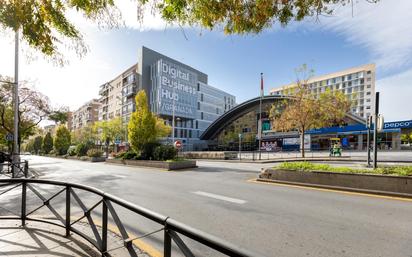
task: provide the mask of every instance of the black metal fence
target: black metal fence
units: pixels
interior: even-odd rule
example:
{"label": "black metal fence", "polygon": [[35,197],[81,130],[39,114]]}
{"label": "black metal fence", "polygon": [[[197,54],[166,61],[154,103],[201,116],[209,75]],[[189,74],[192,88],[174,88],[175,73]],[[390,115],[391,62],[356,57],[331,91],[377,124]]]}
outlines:
{"label": "black metal fence", "polygon": [[[229,256],[257,256],[257,255],[206,233],[193,228],[179,222],[171,218],[136,205],[92,187],[78,184],[47,180],[15,178],[16,179],[4,179],[0,180],[0,188],[7,188],[0,193],[1,195],[21,187],[21,208],[20,215],[16,216],[7,216],[0,217],[0,219],[19,219],[24,227],[27,221],[34,221],[47,223],[65,228],[65,236],[69,237],[71,233],[75,233],[83,238],[93,245],[100,252],[102,256],[110,256],[110,249],[108,249],[108,229],[109,215],[120,232],[121,237],[123,241],[123,245],[131,256],[137,256],[136,250],[133,246],[133,241],[143,237],[148,236],[154,233],[163,231],[163,251],[164,257],[168,257],[172,256],[172,243],[174,243],[184,256],[195,256],[193,252],[187,244],[183,241],[182,236],[189,238],[222,254]],[[161,225],[161,228],[155,231],[139,237],[131,237],[116,210],[118,206],[126,209],[139,216]],[[44,218],[37,218],[32,214],[43,207],[47,207],[57,220],[58,224]],[[52,195],[46,198],[34,185],[52,185],[57,187],[58,191]],[[52,206],[51,201],[59,195],[65,199],[64,215],[59,214],[57,210]],[[31,210],[27,210],[27,199],[29,191],[41,200],[42,204],[36,207]],[[94,235],[90,236],[75,228],[74,225],[84,219],[86,219]],[[91,207],[87,207],[79,191],[91,193],[98,199]],[[101,227],[97,226],[96,222],[91,214],[97,207],[101,208],[102,218]],[[81,207],[82,215],[73,221],[71,208],[76,204]]]}
{"label": "black metal fence", "polygon": [[27,178],[29,174],[29,167],[27,159],[26,161],[16,163],[10,162],[8,162],[0,163],[0,175],[2,175],[13,178],[20,178],[22,177]]}

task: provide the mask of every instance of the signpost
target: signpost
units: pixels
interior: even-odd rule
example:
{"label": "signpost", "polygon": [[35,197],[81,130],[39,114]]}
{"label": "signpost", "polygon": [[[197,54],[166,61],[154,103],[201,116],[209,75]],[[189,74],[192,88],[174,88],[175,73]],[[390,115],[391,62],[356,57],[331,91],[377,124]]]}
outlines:
{"label": "signpost", "polygon": [[242,135],[243,134],[239,133],[239,159],[241,162],[241,145]]}
{"label": "signpost", "polygon": [[372,123],[372,116],[369,116],[367,122],[367,166],[370,167],[371,155],[370,138]]}
{"label": "signpost", "polygon": [[5,136],[5,140],[10,142],[14,140],[13,134],[9,133]]}
{"label": "signpost", "polygon": [[177,149],[180,149],[182,146],[182,142],[180,140],[176,140],[174,143],[174,147]]}

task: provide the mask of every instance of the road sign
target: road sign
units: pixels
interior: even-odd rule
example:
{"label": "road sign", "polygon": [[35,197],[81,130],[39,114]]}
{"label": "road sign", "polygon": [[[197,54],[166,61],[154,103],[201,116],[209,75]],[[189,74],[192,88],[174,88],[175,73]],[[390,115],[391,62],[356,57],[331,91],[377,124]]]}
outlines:
{"label": "road sign", "polygon": [[6,141],[13,141],[13,134],[9,133],[5,136]]}
{"label": "road sign", "polygon": [[383,115],[379,114],[377,122],[377,128],[378,132],[381,132],[383,130],[384,126],[384,119]]}
{"label": "road sign", "polygon": [[176,140],[174,143],[175,148],[180,149],[182,146],[182,144],[180,140]]}

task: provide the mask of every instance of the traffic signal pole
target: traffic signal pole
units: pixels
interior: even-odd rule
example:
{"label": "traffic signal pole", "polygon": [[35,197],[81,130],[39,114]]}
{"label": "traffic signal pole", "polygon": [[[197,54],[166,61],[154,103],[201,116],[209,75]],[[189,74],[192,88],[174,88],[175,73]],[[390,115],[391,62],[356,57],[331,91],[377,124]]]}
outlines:
{"label": "traffic signal pole", "polygon": [[378,125],[379,107],[379,92],[376,92],[375,101],[375,107],[374,126],[374,137],[373,141],[374,145],[373,150],[374,150],[373,155],[373,168],[376,169],[377,167],[377,147],[378,129]]}

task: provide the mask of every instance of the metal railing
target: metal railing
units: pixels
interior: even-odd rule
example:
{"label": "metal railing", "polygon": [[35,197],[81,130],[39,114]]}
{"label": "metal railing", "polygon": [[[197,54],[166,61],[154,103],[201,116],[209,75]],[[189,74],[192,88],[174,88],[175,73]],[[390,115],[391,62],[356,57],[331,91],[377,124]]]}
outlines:
{"label": "metal railing", "polygon": [[[72,232],[80,236],[89,242],[100,252],[102,256],[110,256],[110,251],[115,249],[108,249],[108,224],[110,215],[119,232],[123,242],[123,245],[127,250],[130,256],[137,256],[136,250],[133,246],[133,241],[153,234],[158,232],[163,231],[163,251],[164,257],[168,257],[172,256],[172,243],[173,241],[184,256],[195,256],[193,252],[182,239],[182,235],[220,253],[229,256],[237,256],[241,257],[252,256],[257,256],[257,254],[251,253],[223,240],[196,229],[192,228],[169,217],[162,215],[109,194],[95,188],[79,184],[47,180],[14,178],[16,179],[4,179],[0,180],[0,188],[8,188],[0,192],[1,195],[17,188],[21,188],[21,210],[19,216],[0,216],[0,219],[15,219],[20,220],[23,227],[27,221],[43,222],[65,228],[65,236],[69,237]],[[139,237],[131,237],[116,210],[117,206],[123,207],[137,215],[161,225],[161,228]],[[62,194],[65,194],[65,215],[60,215],[56,209],[52,206],[51,200]],[[60,188],[57,192],[47,198],[36,189],[33,185],[52,185]],[[90,207],[86,207],[85,201],[81,199],[81,195],[74,191],[76,189],[91,193],[99,199]],[[59,223],[52,222],[47,219],[34,217],[33,214],[43,207],[47,207]],[[42,201],[42,204],[29,211],[27,209],[27,199],[29,190]],[[90,236],[72,226],[86,218],[87,222],[91,229],[94,235]],[[101,229],[97,225],[91,214],[98,206],[101,206]],[[82,211],[82,216],[73,220],[71,209],[76,202]]]}
{"label": "metal railing", "polygon": [[19,162],[18,163],[8,162],[0,163],[0,174],[9,177],[14,178],[18,178],[22,177],[27,178],[29,173],[29,167],[28,162],[26,159],[25,161]]}

